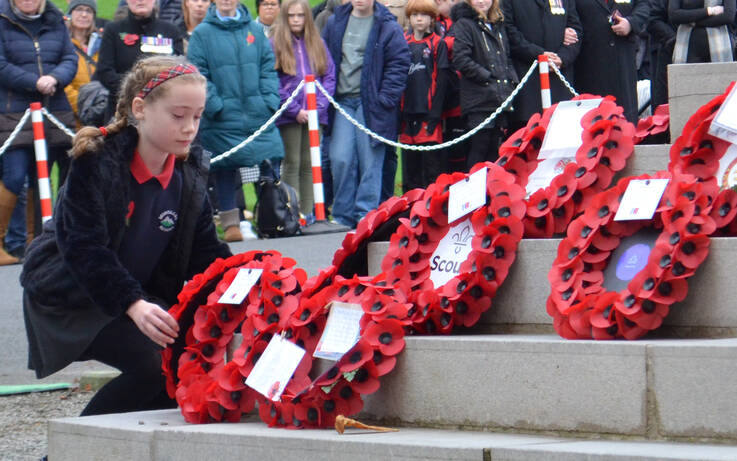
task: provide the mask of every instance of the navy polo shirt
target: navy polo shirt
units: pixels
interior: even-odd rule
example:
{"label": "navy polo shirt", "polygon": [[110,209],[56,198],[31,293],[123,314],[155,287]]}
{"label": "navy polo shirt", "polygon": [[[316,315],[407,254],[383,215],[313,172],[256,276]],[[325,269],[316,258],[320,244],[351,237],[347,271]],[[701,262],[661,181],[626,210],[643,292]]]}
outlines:
{"label": "navy polo shirt", "polygon": [[167,157],[162,174],[152,175],[136,150],[130,165],[130,200],[126,217],[126,230],[118,254],[121,263],[142,285],[146,285],[152,273],[169,242],[178,224],[182,186],[181,172],[175,168],[175,156],[171,154]]}

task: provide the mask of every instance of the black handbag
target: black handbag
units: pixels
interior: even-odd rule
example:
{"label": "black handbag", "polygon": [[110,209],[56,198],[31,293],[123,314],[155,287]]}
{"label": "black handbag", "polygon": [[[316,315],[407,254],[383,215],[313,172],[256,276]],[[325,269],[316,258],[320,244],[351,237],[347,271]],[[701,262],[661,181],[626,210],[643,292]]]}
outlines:
{"label": "black handbag", "polygon": [[285,182],[278,179],[269,160],[264,160],[260,166],[261,173],[258,183],[258,197],[255,209],[255,225],[260,238],[273,238],[293,236],[299,234],[300,230],[299,215],[299,205],[296,190]]}

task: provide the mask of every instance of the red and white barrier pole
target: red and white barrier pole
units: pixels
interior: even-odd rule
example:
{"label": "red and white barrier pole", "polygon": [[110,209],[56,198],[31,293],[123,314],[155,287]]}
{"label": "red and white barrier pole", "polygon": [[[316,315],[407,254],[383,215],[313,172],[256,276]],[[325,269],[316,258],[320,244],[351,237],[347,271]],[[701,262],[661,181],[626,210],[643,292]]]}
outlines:
{"label": "red and white barrier pole", "polygon": [[308,118],[308,123],[312,171],[315,214],[316,221],[322,221],[326,220],[322,174],[320,145],[319,126],[319,122],[316,97],[316,88],[314,75],[306,75],[305,78],[306,86],[305,84]]}
{"label": "red and white barrier pole", "polygon": [[544,54],[538,56],[538,62],[540,78],[542,109],[548,109],[551,105],[551,97],[549,73],[549,66],[548,57]]}
{"label": "red and white barrier pole", "polygon": [[36,160],[39,194],[41,209],[42,221],[45,222],[52,217],[51,189],[50,185],[47,155],[47,147],[44,134],[42,108],[41,103],[35,102],[30,104],[32,125],[34,138],[34,147]]}

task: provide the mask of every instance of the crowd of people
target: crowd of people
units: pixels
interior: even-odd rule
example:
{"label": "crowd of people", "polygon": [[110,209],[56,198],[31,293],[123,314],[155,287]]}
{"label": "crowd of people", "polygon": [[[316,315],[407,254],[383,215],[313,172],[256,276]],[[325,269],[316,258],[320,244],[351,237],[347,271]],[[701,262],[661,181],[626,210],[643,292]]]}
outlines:
{"label": "crowd of people", "polygon": [[[0,104],[0,137],[7,138],[31,101],[38,101],[71,128],[114,119],[122,78],[144,55],[185,55],[207,79],[207,103],[196,141],[213,156],[229,150],[262,126],[280,108],[306,74],[313,74],[347,113],[378,135],[407,144],[430,146],[453,140],[478,125],[507,99],[537,56],[545,54],[579,92],[615,96],[630,121],[638,120],[637,80],[650,78],[653,107],[667,102],[667,64],[733,60],[736,2],[731,0],[326,0],[312,9],[306,0],[256,0],[255,16],[236,0],[121,0],[113,22],[98,19],[96,0],[71,0],[65,15],[48,0],[0,0],[0,86],[5,104]],[[249,144],[211,167],[210,191],[228,242],[243,239],[239,225],[244,212],[240,167],[262,166],[262,175],[283,173],[283,180],[296,188],[307,225],[315,218],[305,95],[299,94],[276,122]],[[335,221],[350,228],[394,191],[398,152],[356,128],[319,93],[318,102],[325,200]],[[477,162],[496,159],[498,147],[508,133],[524,125],[532,114],[540,111],[539,78],[535,73],[510,107],[468,140],[444,149],[402,152],[402,189],[428,186],[440,173],[465,170]],[[40,232],[40,215],[34,199],[34,170],[30,124],[0,159],[0,265],[18,263],[29,240]],[[46,126],[50,160],[58,164],[62,183],[67,175],[69,138],[51,124]],[[99,99],[81,97],[95,88],[108,94],[96,120],[87,116]],[[571,97],[559,79],[550,79],[553,103]]]}

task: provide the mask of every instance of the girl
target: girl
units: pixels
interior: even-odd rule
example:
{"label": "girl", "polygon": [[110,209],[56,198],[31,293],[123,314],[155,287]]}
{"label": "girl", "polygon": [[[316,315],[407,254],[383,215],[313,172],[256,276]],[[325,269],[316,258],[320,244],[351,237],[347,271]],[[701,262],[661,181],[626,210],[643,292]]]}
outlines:
{"label": "girl", "polygon": [[[273,29],[272,45],[276,59],[275,65],[280,81],[279,90],[282,104],[286,101],[299,83],[308,74],[314,74],[319,82],[332,94],[335,87],[335,71],[333,62],[319,33],[313,22],[308,2],[304,0],[285,0]],[[313,197],[312,172],[305,94],[301,92],[276,123],[279,128],[285,150],[283,169],[284,180],[299,192],[300,208],[305,215],[312,215],[314,202]],[[322,93],[318,92],[317,97],[318,117],[321,125],[326,125],[328,121],[328,100]]]}
{"label": "girl", "polygon": [[[465,0],[455,5],[451,10],[455,37],[452,62],[461,75],[460,83],[461,111],[466,121],[467,128],[472,129],[490,115],[511,93],[517,83],[518,79],[509,56],[510,47],[501,10],[501,0]],[[495,161],[498,156],[498,147],[502,138],[502,129],[506,123],[501,115],[473,136],[467,158],[467,169],[481,161]]]}
{"label": "girl", "polygon": [[87,415],[165,408],[172,403],[166,396],[161,371],[160,347],[172,343],[178,334],[178,323],[163,309],[175,303],[184,282],[205,269],[216,257],[229,257],[229,248],[217,240],[206,190],[208,160],[199,148],[191,147],[205,103],[206,81],[193,65],[174,57],[151,57],[138,62],[123,80],[113,122],[105,128],[85,127],[76,135],[71,153],[73,158],[67,182],[60,190],[53,220],[45,224],[43,234],[30,245],[21,278],[24,289],[24,314],[29,345],[29,365],[40,379],[57,371],[74,361],[94,359],[119,369],[123,372],[101,389],[81,413]]}
{"label": "girl", "polygon": [[186,51],[189,38],[194,30],[204,19],[211,4],[211,0],[183,0],[181,6],[183,19],[182,23],[184,35],[184,51]]}
{"label": "girl", "polygon": [[[78,58],[77,72],[72,82],[65,88],[65,92],[74,112],[75,116],[79,116],[77,104],[79,89],[84,85],[90,82],[96,68],[101,39],[95,24],[97,8],[96,0],[72,0],[69,5],[67,27]],[[78,117],[76,126],[81,127]]]}
{"label": "girl", "polygon": [[[446,42],[433,32],[434,19],[437,15],[437,7],[434,0],[409,0],[405,10],[412,32],[406,35],[410,53],[411,63],[406,87],[402,101],[400,142],[407,144],[426,145],[443,143],[441,118],[449,77],[450,68]],[[447,169],[446,150],[422,151],[405,150],[402,154],[403,189],[404,193],[415,188],[425,188]]]}

